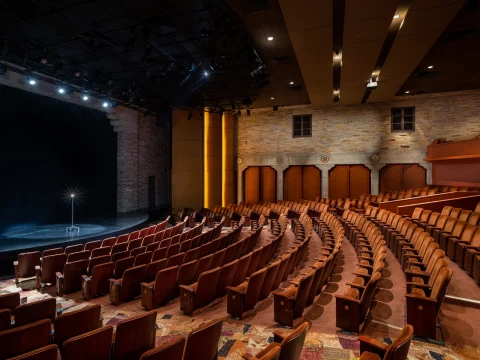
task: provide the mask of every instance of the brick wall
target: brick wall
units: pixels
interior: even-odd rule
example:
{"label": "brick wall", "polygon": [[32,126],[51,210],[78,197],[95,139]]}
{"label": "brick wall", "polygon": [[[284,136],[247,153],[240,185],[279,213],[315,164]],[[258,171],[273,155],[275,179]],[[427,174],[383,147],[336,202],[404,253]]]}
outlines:
{"label": "brick wall", "polygon": [[[322,170],[322,194],[327,197],[328,187],[328,170],[337,164],[364,164],[372,170],[372,193],[378,192],[378,170],[388,163],[418,163],[427,168],[427,179],[431,180],[431,166],[423,161],[427,147],[435,138],[445,137],[449,140],[468,139],[480,134],[480,91],[467,91],[462,92],[399,97],[390,102],[352,106],[336,105],[330,107],[315,109],[308,106],[281,107],[275,112],[270,109],[253,109],[250,118],[244,113],[238,120],[238,157],[242,159],[238,174],[239,201],[243,198],[242,189],[242,171],[249,165],[272,165],[278,172],[277,193],[280,197],[283,192],[283,180],[280,175],[290,165],[314,164]],[[391,133],[391,107],[415,106],[415,132]],[[312,137],[304,138],[292,138],[292,116],[296,114],[312,114]],[[380,155],[380,162],[373,163],[369,158],[374,154]],[[326,155],[330,158],[326,164],[321,161],[321,155]]]}

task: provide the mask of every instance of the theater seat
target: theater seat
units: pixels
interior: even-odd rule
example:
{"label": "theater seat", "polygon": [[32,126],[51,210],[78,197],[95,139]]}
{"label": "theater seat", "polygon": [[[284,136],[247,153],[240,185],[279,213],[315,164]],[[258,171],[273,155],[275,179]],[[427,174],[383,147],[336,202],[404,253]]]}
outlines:
{"label": "theater seat", "polygon": [[254,356],[248,353],[243,354],[242,358],[248,360],[278,360],[280,356],[281,351],[281,347],[279,344],[275,343],[271,343],[264,349],[258,353]]}
{"label": "theater seat", "polygon": [[83,360],[87,359],[104,360],[110,360],[112,346],[113,326],[104,326],[100,328],[69,339],[64,342],[62,348],[62,360]]}
{"label": "theater seat", "polygon": [[55,322],[56,314],[56,302],[55,298],[49,298],[40,300],[20,305],[14,310],[13,314],[15,318],[15,327],[21,326],[41,320],[48,319],[53,323]]}
{"label": "theater seat", "polygon": [[186,340],[183,336],[181,336],[167,342],[144,353],[140,358],[140,360],[182,360],[185,346]]}
{"label": "theater seat", "polygon": [[117,305],[123,302],[129,301],[136,297],[140,295],[140,283],[144,280],[147,266],[145,265],[141,265],[139,266],[130,268],[125,271],[121,279],[110,279],[110,292],[109,297],[112,304]]}
{"label": "theater seat", "polygon": [[82,260],[71,262],[67,262],[64,266],[63,273],[59,272],[56,273],[56,289],[59,296],[81,290],[82,286],[82,276],[87,274],[87,270],[88,264],[88,260],[84,259],[86,260]]}
{"label": "theater seat", "polygon": [[101,264],[93,267],[92,272],[90,276],[84,275],[82,277],[82,295],[85,300],[90,300],[91,297],[95,297],[104,294],[108,293],[110,285],[109,279],[113,277],[114,273],[115,264],[112,262]]}
{"label": "theater seat", "polygon": [[76,244],[78,245],[73,245],[65,247],[65,251],[64,252],[67,256],[72,253],[83,251],[84,247],[84,245],[82,244]]}
{"label": "theater seat", "polygon": [[198,279],[198,282],[190,285],[180,285],[180,310],[190,317],[194,311],[207,305],[215,299],[217,285],[221,272],[221,268],[219,267],[214,269],[201,273]]}
{"label": "theater seat", "polygon": [[58,346],[61,349],[65,341],[70,338],[95,330],[102,326],[101,311],[101,305],[98,304],[94,305],[90,305],[84,308],[59,315],[55,322],[54,341]]}
{"label": "theater seat", "polygon": [[223,319],[217,319],[204,324],[190,332],[187,338],[183,360],[216,360],[218,357],[218,345],[223,324]]}
{"label": "theater seat", "polygon": [[68,254],[67,259],[67,263],[81,260],[87,260],[90,258],[91,252],[90,250],[83,250],[81,251]]}
{"label": "theater seat", "polygon": [[248,280],[235,287],[227,287],[228,291],[227,300],[227,312],[234,317],[241,319],[245,316],[244,315],[254,308],[258,300],[259,296],[266,275],[267,269],[263,267],[262,269],[252,274]]}
{"label": "theater seat", "polygon": [[87,242],[84,246],[84,250],[92,251],[93,250],[99,248],[101,248],[102,242],[101,240],[95,240],[97,241],[93,241]]}
{"label": "theater seat", "polygon": [[112,351],[112,360],[124,360],[139,359],[142,354],[155,346],[156,321],[157,311],[150,311],[148,313],[130,317],[120,322],[116,327],[115,338]]}
{"label": "theater seat", "polygon": [[40,266],[41,262],[41,255],[39,251],[34,252],[20,253],[17,257],[17,261],[14,261],[14,265],[15,279],[16,283],[18,283],[20,278],[26,278],[35,276],[35,270],[36,266]]}
{"label": "theater seat", "polygon": [[135,258],[131,256],[125,258],[123,258],[116,261],[115,262],[114,278],[119,279],[123,277],[124,272],[128,269],[133,267],[134,266]]}
{"label": "theater seat", "polygon": [[10,309],[0,309],[0,332],[11,328],[11,315],[12,313]]}
{"label": "theater seat", "polygon": [[37,290],[41,289],[41,284],[56,284],[56,272],[62,272],[66,263],[67,259],[67,254],[55,254],[57,255],[52,255],[42,258],[41,265],[39,266],[35,266],[36,286]]}
{"label": "theater seat", "polygon": [[453,273],[451,269],[447,267],[443,267],[436,278],[432,287],[424,286],[415,284],[412,288],[411,292],[405,295],[407,303],[407,323],[414,327],[414,334],[418,336],[432,339],[436,339],[436,326],[439,313],[449,284]]}
{"label": "theater seat", "polygon": [[8,359],[11,360],[57,360],[58,356],[58,349],[57,345],[53,344],[54,345],[49,345],[32,351],[15,357]]}
{"label": "theater seat", "polygon": [[141,283],[141,305],[148,310],[151,310],[166,303],[172,299],[174,294],[179,268],[180,267],[176,266],[175,267],[167,268],[158,272],[155,281],[150,283]]}
{"label": "theater seat", "polygon": [[237,270],[239,262],[239,260],[235,260],[226,264],[221,267],[221,271],[216,288],[216,293],[215,298],[224,297],[227,293],[227,286],[233,286],[233,284]]}
{"label": "theater seat", "polygon": [[91,252],[91,258],[94,258],[104,256],[109,256],[111,251],[111,247],[101,247],[99,248],[93,249]]}
{"label": "theater seat", "polygon": [[179,295],[180,294],[180,290],[179,286],[184,285],[188,286],[194,283],[195,283],[195,275],[198,262],[199,261],[195,260],[188,263],[186,263],[182,264],[179,268],[176,286],[174,295],[175,297]]}
{"label": "theater seat", "polygon": [[51,335],[51,321],[48,319],[44,319],[33,323],[22,326],[18,326],[14,328],[0,332],[0,356],[4,359],[12,358],[12,357],[27,353],[40,348],[50,345]]}
{"label": "theater seat", "polygon": [[16,307],[20,305],[20,294],[19,292],[15,292],[13,293],[9,293],[0,295],[0,310],[4,309],[8,309],[12,312],[14,311]]}
{"label": "theater seat", "polygon": [[299,360],[302,352],[308,330],[309,325],[306,321],[300,325],[292,332],[288,335],[285,335],[279,331],[276,331],[273,333],[274,337],[274,343],[280,344],[281,350],[279,360]]}
{"label": "theater seat", "polygon": [[372,360],[376,359],[385,360],[406,360],[407,358],[411,342],[413,336],[414,328],[410,325],[406,325],[401,331],[396,340],[389,346],[374,339],[366,336],[359,336],[360,348],[360,360]]}
{"label": "theater seat", "polygon": [[161,259],[163,260],[154,261],[147,264],[147,268],[145,277],[144,282],[148,283],[154,281],[159,271],[160,271],[166,268],[167,259]]}

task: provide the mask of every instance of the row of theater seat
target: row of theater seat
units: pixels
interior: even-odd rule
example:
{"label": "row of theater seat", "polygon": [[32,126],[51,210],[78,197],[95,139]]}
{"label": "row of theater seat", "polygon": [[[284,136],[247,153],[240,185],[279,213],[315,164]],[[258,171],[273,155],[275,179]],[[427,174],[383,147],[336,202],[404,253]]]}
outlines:
{"label": "row of theater seat", "polygon": [[407,323],[413,325],[416,335],[436,339],[436,327],[439,311],[442,304],[453,273],[447,266],[448,263],[444,260],[445,253],[428,233],[421,227],[408,219],[402,217],[396,218],[397,222],[394,226],[393,220],[390,225],[377,217],[367,213],[363,215],[353,214],[349,212],[345,213],[343,219],[352,229],[362,229],[362,232],[374,232],[378,235],[380,230],[382,239],[401,263],[408,278],[406,299],[407,305]]}
{"label": "row of theater seat", "polygon": [[263,206],[269,209],[270,211],[269,218],[272,219],[278,219],[280,216],[282,214],[286,216],[288,215],[289,209],[288,207],[280,204],[269,202],[260,202],[259,205]]}
{"label": "row of theater seat", "polygon": [[[343,230],[338,220],[332,215],[326,212],[326,207],[319,218],[312,220],[306,215],[300,217],[299,222],[295,222],[295,233],[301,236],[304,227],[300,226],[303,223],[314,227],[322,240],[322,248],[315,259],[317,261],[304,272],[301,272],[299,276],[291,281],[292,284],[284,290],[274,292],[274,320],[281,325],[292,327],[295,319],[300,318],[303,314],[304,309],[313,304],[315,297],[321,293],[323,288],[327,284],[335,265],[337,256],[341,248],[343,237]],[[311,221],[304,221],[308,218]]]}

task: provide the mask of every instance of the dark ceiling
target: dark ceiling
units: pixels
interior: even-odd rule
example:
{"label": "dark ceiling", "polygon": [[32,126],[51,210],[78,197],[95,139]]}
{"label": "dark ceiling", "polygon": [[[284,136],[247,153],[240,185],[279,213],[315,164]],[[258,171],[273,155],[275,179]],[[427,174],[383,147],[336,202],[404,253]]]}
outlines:
{"label": "dark ceiling", "polygon": [[[256,54],[250,36],[236,16],[222,1],[208,0],[134,0],[102,0],[92,1],[70,0],[2,0],[0,4],[0,35],[2,39],[2,58],[9,63],[24,66],[26,74],[34,72],[117,99],[130,105],[155,110],[165,105],[199,105],[241,103],[245,97],[256,98],[270,79],[260,56]],[[258,68],[254,77],[250,73]]]}

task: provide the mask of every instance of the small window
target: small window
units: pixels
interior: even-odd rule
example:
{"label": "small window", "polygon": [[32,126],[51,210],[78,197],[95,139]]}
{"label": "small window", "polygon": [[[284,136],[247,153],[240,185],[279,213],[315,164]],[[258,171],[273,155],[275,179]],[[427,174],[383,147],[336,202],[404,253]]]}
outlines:
{"label": "small window", "polygon": [[311,137],[312,135],[312,116],[311,114],[309,115],[294,115],[293,118],[293,137]]}
{"label": "small window", "polygon": [[415,107],[405,107],[401,108],[391,108],[391,132],[415,131]]}

